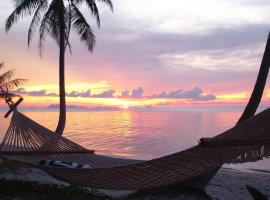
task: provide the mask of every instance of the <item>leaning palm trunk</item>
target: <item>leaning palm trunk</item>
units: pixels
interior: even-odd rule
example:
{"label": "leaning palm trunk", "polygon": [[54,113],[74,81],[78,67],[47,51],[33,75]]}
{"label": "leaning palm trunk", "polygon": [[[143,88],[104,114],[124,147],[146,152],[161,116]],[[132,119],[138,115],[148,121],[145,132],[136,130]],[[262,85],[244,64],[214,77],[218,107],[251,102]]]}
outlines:
{"label": "leaning palm trunk", "polygon": [[270,33],[269,33],[267,42],[264,53],[262,61],[259,72],[256,83],[253,90],[252,94],[246,107],[241,117],[238,122],[239,123],[255,115],[257,109],[261,101],[261,100],[266,83],[266,82],[268,75],[270,64]]}
{"label": "leaning palm trunk", "polygon": [[[268,75],[270,64],[270,31],[269,33],[265,49],[260,68],[257,78],[257,80],[253,89],[252,94],[246,107],[244,111],[239,119],[237,123],[238,124],[254,116],[261,101],[261,100],[266,83],[266,82]],[[209,182],[217,172],[222,166],[223,165],[217,165],[215,169],[201,176],[187,182],[187,185],[195,185],[193,184],[205,185],[209,183]]]}
{"label": "leaning palm trunk", "polygon": [[59,9],[58,15],[59,19],[60,37],[60,42],[59,47],[60,45],[59,64],[59,92],[60,100],[59,98],[60,106],[60,111],[58,124],[55,132],[60,135],[62,135],[65,127],[66,119],[66,109],[65,90],[65,45],[66,47],[65,40],[65,23],[63,13],[63,8],[64,6],[63,1],[58,1]]}

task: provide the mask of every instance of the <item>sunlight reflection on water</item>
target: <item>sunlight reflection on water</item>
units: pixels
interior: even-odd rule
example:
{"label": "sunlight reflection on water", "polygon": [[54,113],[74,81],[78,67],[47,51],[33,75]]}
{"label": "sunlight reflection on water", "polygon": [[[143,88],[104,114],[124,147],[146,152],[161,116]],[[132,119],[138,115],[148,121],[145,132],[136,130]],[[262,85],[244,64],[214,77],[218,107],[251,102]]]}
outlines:
{"label": "sunlight reflection on water", "polygon": [[[182,150],[197,144],[198,139],[202,137],[211,137],[221,133],[235,124],[240,115],[240,112],[217,112],[185,111],[106,111],[84,112],[68,112],[67,125],[65,131],[65,136],[70,139],[90,149],[95,149],[97,153],[109,155],[143,159],[151,159]],[[58,112],[26,112],[25,114],[31,118],[52,130],[56,127],[58,116]],[[261,161],[256,163],[241,165],[240,168],[260,168],[264,169],[270,166],[269,161]],[[2,118],[0,120],[2,138],[8,125],[9,121]],[[232,165],[229,167],[238,168],[239,166]]]}

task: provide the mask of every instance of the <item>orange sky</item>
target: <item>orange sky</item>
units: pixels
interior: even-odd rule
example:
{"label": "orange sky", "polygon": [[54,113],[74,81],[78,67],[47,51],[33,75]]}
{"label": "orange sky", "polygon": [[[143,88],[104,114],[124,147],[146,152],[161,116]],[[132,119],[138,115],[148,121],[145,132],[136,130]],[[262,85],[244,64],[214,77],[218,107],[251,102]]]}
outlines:
{"label": "orange sky", "polygon": [[[85,97],[81,96],[73,97],[70,95],[67,96],[67,105],[73,106],[98,107],[115,107],[124,109],[138,107],[182,107],[197,107],[220,106],[240,106],[244,105],[247,101],[251,91],[247,91],[232,93],[222,93],[216,94],[216,98],[212,100],[206,101],[190,99],[186,99],[170,98],[168,97],[164,98],[144,96],[139,98],[131,98],[133,97],[125,98],[119,97],[121,94],[121,90],[115,90],[114,97],[101,98]],[[30,86],[24,86],[25,90],[30,94],[21,94],[24,98],[23,107],[32,107],[32,106],[45,108],[51,105],[57,105],[59,100],[57,95],[53,96],[48,96],[48,94],[53,93],[57,93],[58,87],[57,85],[32,85]],[[104,81],[90,84],[84,83],[80,83],[67,85],[67,93],[74,91],[82,92],[87,90],[91,87],[91,94],[99,94],[111,88],[110,84]],[[269,102],[270,95],[270,91],[268,89],[263,97],[263,102]],[[44,95],[37,93],[30,93],[44,90],[45,87],[47,93]],[[201,95],[207,95],[206,93]]]}
{"label": "orange sky", "polygon": [[[92,55],[79,41],[77,36],[72,31],[70,40],[72,47],[72,54],[66,52],[66,85],[68,105],[89,106],[109,106],[125,108],[152,106],[165,107],[204,106],[241,106],[247,102],[254,84],[260,64],[269,28],[268,20],[270,16],[265,3],[254,2],[249,4],[232,0],[208,0],[204,3],[193,0],[173,1],[168,7],[164,7],[161,0],[138,1],[126,0],[113,1],[115,9],[114,13],[109,12],[108,9],[100,8],[101,20],[101,26],[100,30],[89,20],[98,40]],[[5,31],[5,21],[14,8],[12,1],[4,1],[0,6],[0,62],[4,60],[8,69],[12,68],[16,69],[16,77],[26,78],[30,81],[18,92],[25,97],[24,106],[37,106],[46,107],[50,105],[58,104],[58,45],[48,37],[42,58],[38,55],[37,41],[38,37],[34,38],[32,46],[27,50],[27,29],[31,18],[26,18],[18,22],[7,35]],[[263,98],[265,104],[269,102],[270,91],[268,88]],[[91,17],[82,9],[88,20]]]}

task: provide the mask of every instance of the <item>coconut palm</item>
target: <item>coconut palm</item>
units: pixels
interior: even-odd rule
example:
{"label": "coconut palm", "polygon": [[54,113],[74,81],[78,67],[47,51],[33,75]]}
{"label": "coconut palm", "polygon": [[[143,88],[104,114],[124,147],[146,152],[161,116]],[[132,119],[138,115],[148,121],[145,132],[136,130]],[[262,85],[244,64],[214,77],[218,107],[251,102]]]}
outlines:
{"label": "coconut palm", "polygon": [[[262,98],[266,83],[269,71],[270,63],[270,32],[268,36],[268,37],[263,56],[261,64],[255,85],[254,86],[253,90],[248,103],[245,108],[244,111],[239,119],[237,123],[240,123],[254,116],[257,110]],[[202,179],[211,181],[212,178],[221,167],[222,166],[219,166],[210,173],[205,174],[202,178]],[[202,180],[199,177],[198,181]]]}
{"label": "coconut palm", "polygon": [[265,87],[269,71],[270,63],[270,33],[269,33],[265,49],[263,57],[259,71],[255,85],[248,103],[245,109],[238,122],[239,123],[255,115],[257,109],[261,101]]}
{"label": "coconut palm", "polygon": [[[9,92],[10,91],[22,84],[26,82],[26,79],[12,79],[12,78],[14,74],[13,70],[10,70],[0,75],[0,98],[11,97],[16,96],[18,96]],[[0,62],[0,70],[3,69],[4,65],[3,61],[1,64]]]}
{"label": "coconut palm", "polygon": [[[85,43],[89,51],[92,52],[95,44],[95,36],[91,27],[79,9],[79,5],[85,4],[97,22],[98,28],[100,25],[100,20],[98,8],[95,0],[15,0],[16,4],[16,8],[8,18],[6,22],[6,31],[8,32],[13,25],[18,21],[18,19],[28,15],[33,15],[33,17],[28,32],[28,45],[30,45],[34,32],[39,25],[39,44],[40,54],[42,52],[46,34],[50,35],[55,40],[59,46],[59,84],[60,106],[60,112],[58,124],[55,133],[62,134],[64,130],[66,118],[65,84],[65,52],[67,47],[71,50],[69,39],[70,32],[72,27],[76,30],[80,37],[80,40]],[[110,7],[111,11],[113,10],[113,6],[111,0],[97,0],[104,3]]]}

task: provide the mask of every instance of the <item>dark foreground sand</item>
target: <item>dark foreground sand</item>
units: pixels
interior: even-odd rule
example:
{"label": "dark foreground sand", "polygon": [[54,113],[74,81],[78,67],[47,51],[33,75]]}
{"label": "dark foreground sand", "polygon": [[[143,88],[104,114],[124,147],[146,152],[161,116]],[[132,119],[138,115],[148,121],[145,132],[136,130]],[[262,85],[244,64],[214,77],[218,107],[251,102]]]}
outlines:
{"label": "dark foreground sand", "polygon": [[[158,196],[155,192],[149,194],[145,193],[141,194],[137,194],[136,191],[111,191],[99,190],[99,192],[104,193],[113,197],[118,198],[125,199],[126,197],[131,195],[128,199],[148,200],[151,199],[164,200],[201,199],[215,199],[228,200],[232,199],[247,200],[252,199],[247,190],[246,185],[252,186],[258,189],[262,192],[266,194],[270,197],[270,173],[266,172],[254,171],[250,173],[243,172],[236,170],[222,168],[206,188],[206,194],[203,194],[192,191],[188,191],[183,192],[180,190],[175,193],[171,191],[159,192]],[[16,171],[12,171],[7,169],[0,169],[0,178],[12,180],[35,181],[44,184],[53,184],[68,185],[68,184],[55,179],[43,172],[39,170],[33,169],[21,169]],[[133,195],[134,193],[137,195]]]}

